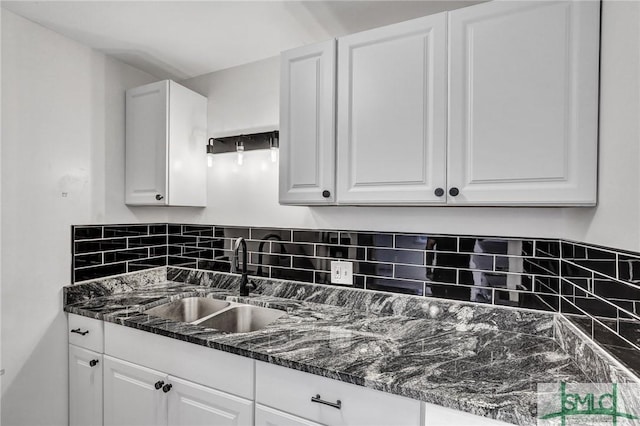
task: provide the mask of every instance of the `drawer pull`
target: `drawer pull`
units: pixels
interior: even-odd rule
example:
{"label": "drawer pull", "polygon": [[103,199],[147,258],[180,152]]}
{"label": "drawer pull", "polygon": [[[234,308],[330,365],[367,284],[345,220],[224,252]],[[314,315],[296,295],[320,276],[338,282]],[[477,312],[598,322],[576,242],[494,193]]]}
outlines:
{"label": "drawer pull", "polygon": [[71,333],[75,333],[79,334],[83,336],[89,333],[89,330],[83,331],[82,332],[80,328],[75,329],[71,330]]}
{"label": "drawer pull", "polygon": [[341,400],[337,400],[337,402],[335,403],[327,401],[322,400],[320,395],[318,393],[317,395],[311,398],[311,402],[318,403],[330,406],[334,408],[341,409],[341,404],[342,406]]}
{"label": "drawer pull", "polygon": [[90,360],[89,365],[91,367],[95,367],[99,362],[99,360]]}

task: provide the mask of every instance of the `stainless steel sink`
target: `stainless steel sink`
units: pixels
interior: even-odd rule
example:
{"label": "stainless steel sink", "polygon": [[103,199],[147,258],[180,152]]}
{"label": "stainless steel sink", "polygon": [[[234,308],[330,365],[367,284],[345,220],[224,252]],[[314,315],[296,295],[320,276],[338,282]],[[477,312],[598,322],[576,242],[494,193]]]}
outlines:
{"label": "stainless steel sink", "polygon": [[202,297],[189,297],[158,306],[145,311],[143,313],[153,316],[183,322],[191,323],[220,311],[230,306],[230,302],[214,299]]}
{"label": "stainless steel sink", "polygon": [[240,305],[228,309],[198,323],[198,325],[223,331],[234,333],[242,333],[260,330],[276,320],[286,315],[286,312],[274,309],[267,308],[249,305]]}

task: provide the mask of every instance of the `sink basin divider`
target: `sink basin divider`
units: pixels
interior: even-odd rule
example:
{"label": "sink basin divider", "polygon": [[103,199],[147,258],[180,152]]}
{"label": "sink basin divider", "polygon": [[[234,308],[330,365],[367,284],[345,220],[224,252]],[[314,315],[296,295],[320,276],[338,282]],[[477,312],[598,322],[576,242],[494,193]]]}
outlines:
{"label": "sink basin divider", "polygon": [[[229,310],[239,306],[244,306],[249,304],[238,303],[236,302],[231,302],[227,301],[229,304],[229,306],[197,320],[188,323],[193,325],[197,325],[211,318]],[[251,306],[253,305],[248,305]]]}

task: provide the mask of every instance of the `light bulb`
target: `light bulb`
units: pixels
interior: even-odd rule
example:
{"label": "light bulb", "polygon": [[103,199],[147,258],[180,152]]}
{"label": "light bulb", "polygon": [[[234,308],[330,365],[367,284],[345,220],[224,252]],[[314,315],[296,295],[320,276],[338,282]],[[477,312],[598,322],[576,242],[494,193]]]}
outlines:
{"label": "light bulb", "polygon": [[237,163],[240,167],[241,166],[243,165],[244,157],[244,144],[241,142],[237,142],[236,146],[237,156]]}
{"label": "light bulb", "polygon": [[207,164],[210,169],[213,165],[213,160],[214,150],[213,143],[215,139],[211,137],[208,141],[206,152],[207,152]]}
{"label": "light bulb", "polygon": [[271,162],[275,163],[278,159],[278,153],[279,143],[278,136],[277,132],[274,131],[272,135],[270,136],[269,141],[270,152],[271,158]]}

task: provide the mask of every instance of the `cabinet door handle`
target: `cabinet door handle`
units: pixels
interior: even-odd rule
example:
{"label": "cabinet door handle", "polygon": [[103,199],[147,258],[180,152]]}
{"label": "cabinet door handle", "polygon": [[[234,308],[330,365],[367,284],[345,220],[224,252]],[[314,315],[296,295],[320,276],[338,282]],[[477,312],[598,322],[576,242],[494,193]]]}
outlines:
{"label": "cabinet door handle", "polygon": [[318,403],[330,406],[337,409],[341,409],[341,404],[342,406],[341,400],[337,400],[336,403],[331,402],[322,400],[320,394],[317,394],[317,395],[311,398],[311,402]]}
{"label": "cabinet door handle", "polygon": [[160,194],[156,194],[155,199],[159,201],[163,199],[164,197]]}
{"label": "cabinet door handle", "polygon": [[163,386],[162,389],[164,393],[168,393],[171,389],[172,388],[172,384],[167,384]]}
{"label": "cabinet door handle", "polygon": [[454,197],[458,195],[460,191],[459,190],[457,187],[451,187],[449,191],[449,195],[450,195]]}
{"label": "cabinet door handle", "polygon": [[442,188],[436,188],[434,192],[434,194],[438,197],[440,197],[444,195],[444,189]]}
{"label": "cabinet door handle", "polygon": [[89,330],[83,331],[79,328],[71,330],[71,333],[75,333],[79,334],[83,336],[89,333]]}
{"label": "cabinet door handle", "polygon": [[164,385],[164,381],[157,381],[154,385],[154,386],[156,390],[160,390],[163,386]]}
{"label": "cabinet door handle", "polygon": [[89,365],[91,367],[95,367],[99,362],[99,360],[97,360],[93,359],[95,360],[90,360]]}
{"label": "cabinet door handle", "polygon": [[325,198],[330,198],[331,194],[330,191],[326,190],[325,189],[322,193],[322,196]]}

